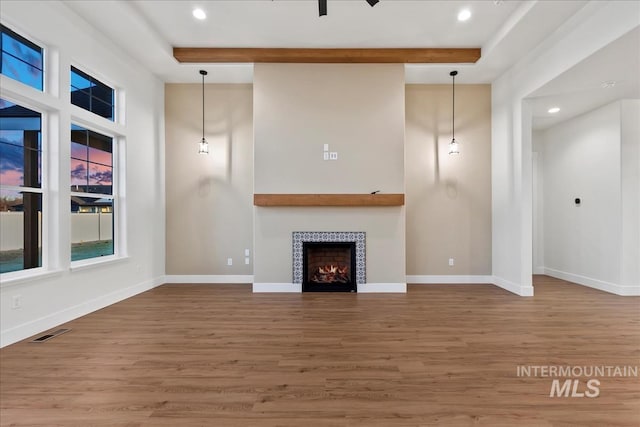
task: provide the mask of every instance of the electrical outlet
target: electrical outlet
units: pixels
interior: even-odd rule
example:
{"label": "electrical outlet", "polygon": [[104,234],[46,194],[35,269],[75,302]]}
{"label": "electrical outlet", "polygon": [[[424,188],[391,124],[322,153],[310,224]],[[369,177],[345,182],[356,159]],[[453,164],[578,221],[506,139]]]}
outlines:
{"label": "electrical outlet", "polygon": [[330,152],[329,155],[329,159],[332,160],[337,160],[338,158],[338,153],[336,152]]}
{"label": "electrical outlet", "polygon": [[250,264],[250,259],[249,257],[245,257],[245,264],[248,265]]}
{"label": "electrical outlet", "polygon": [[449,258],[448,265],[450,266],[454,266],[454,258]]}
{"label": "electrical outlet", "polygon": [[233,264],[233,260],[232,258],[228,258],[227,260],[227,264],[228,266],[232,266]]}
{"label": "electrical outlet", "polygon": [[323,151],[328,152],[329,150],[329,145],[330,144],[326,143],[324,145]]}
{"label": "electrical outlet", "polygon": [[22,296],[20,295],[14,295],[12,298],[12,309],[20,309],[21,307],[21,302]]}

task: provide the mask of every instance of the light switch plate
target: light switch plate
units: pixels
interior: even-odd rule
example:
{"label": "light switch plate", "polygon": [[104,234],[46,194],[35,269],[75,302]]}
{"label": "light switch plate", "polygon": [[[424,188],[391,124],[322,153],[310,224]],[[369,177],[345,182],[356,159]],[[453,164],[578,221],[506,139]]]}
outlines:
{"label": "light switch plate", "polygon": [[329,160],[329,152],[324,152],[323,155],[323,159],[325,160]]}
{"label": "light switch plate", "polygon": [[322,151],[328,152],[329,150],[329,144],[325,143],[324,146],[324,150]]}
{"label": "light switch plate", "polygon": [[336,152],[330,152],[329,155],[329,159],[332,160],[337,160],[338,158],[338,153]]}

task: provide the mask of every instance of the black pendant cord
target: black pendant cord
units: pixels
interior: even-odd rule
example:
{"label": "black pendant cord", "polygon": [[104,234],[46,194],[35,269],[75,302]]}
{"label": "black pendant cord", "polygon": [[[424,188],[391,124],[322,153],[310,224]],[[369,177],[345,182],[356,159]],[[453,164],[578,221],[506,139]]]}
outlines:
{"label": "black pendant cord", "polygon": [[205,130],[204,126],[205,122],[205,107],[204,86],[204,76],[206,75],[206,71],[202,70],[200,72],[202,76],[202,138],[204,141],[205,135]]}
{"label": "black pendant cord", "polygon": [[319,0],[318,4],[319,6],[319,16],[326,16],[327,14],[327,0]]}
{"label": "black pendant cord", "polygon": [[204,75],[202,75],[202,137],[204,140],[204,133],[205,135],[204,128],[204,109],[205,105],[204,92]]}
{"label": "black pendant cord", "polygon": [[449,74],[452,76],[452,140],[455,140],[455,76],[457,75],[457,71],[453,71]]}

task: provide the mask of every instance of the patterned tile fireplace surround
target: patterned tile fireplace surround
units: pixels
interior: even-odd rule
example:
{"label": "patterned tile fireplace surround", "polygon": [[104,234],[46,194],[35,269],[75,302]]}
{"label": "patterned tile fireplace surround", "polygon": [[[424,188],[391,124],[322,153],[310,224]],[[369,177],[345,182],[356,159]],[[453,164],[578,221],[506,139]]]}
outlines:
{"label": "patterned tile fireplace surround", "polygon": [[303,248],[305,243],[355,243],[355,269],[356,285],[362,285],[366,283],[366,232],[292,232],[293,283],[302,285],[303,281],[303,269],[304,259]]}

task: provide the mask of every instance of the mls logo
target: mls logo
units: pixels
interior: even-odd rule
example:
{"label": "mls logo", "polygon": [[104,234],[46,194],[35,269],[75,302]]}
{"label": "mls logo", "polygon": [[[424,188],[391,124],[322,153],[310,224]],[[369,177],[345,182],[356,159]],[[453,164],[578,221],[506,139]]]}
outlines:
{"label": "mls logo", "polygon": [[600,381],[597,379],[591,379],[586,382],[586,388],[584,392],[579,391],[580,389],[580,380],[576,379],[566,379],[561,386],[559,378],[552,381],[549,397],[583,397],[594,398],[599,396],[600,390],[599,392]]}

